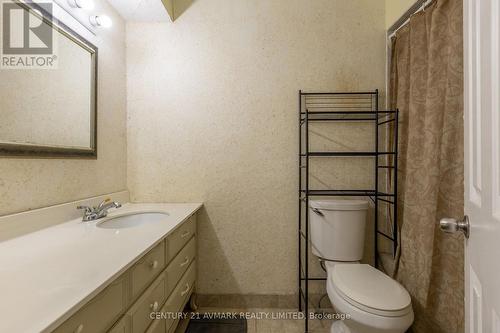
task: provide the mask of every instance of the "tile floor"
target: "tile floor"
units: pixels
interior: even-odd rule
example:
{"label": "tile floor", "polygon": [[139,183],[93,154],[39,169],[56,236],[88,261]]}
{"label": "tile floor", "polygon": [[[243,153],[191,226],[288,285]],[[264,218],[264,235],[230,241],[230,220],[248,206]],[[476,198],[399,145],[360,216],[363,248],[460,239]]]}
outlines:
{"label": "tile floor", "polygon": [[[265,315],[258,315],[265,313],[270,318],[274,313],[275,318],[279,314],[296,312],[292,309],[236,309],[214,308],[200,308],[199,313],[238,313],[242,312],[250,314],[253,317],[247,320],[248,333],[304,333],[304,321],[300,319],[265,319]],[[308,332],[315,333],[329,333],[332,320],[325,319],[321,320],[316,319],[309,321],[310,328]]]}

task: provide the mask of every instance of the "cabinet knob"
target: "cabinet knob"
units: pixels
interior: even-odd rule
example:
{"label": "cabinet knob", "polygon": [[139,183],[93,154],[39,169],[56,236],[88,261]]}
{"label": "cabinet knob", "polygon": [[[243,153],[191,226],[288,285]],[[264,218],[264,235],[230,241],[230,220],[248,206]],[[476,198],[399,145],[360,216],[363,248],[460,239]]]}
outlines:
{"label": "cabinet knob", "polygon": [[84,325],[82,324],[80,324],[76,329],[74,332],[77,333],[82,333],[84,329]]}
{"label": "cabinet knob", "polygon": [[156,269],[158,266],[158,262],[159,261],[155,260],[154,261],[150,263],[150,267],[153,269]]}
{"label": "cabinet knob", "polygon": [[183,238],[187,237],[190,233],[191,232],[188,231],[184,232],[182,235],[181,233],[181,238]]}
{"label": "cabinet knob", "polygon": [[188,255],[187,257],[186,255],[185,260],[184,262],[180,264],[180,267],[182,267],[188,264],[189,262],[190,261]]}
{"label": "cabinet knob", "polygon": [[189,284],[187,282],[186,285],[186,289],[183,291],[182,291],[180,295],[183,296],[188,293],[188,292],[190,288]]}
{"label": "cabinet knob", "polygon": [[156,300],[154,303],[150,304],[150,309],[151,307],[152,311],[157,311],[159,307],[159,304]]}

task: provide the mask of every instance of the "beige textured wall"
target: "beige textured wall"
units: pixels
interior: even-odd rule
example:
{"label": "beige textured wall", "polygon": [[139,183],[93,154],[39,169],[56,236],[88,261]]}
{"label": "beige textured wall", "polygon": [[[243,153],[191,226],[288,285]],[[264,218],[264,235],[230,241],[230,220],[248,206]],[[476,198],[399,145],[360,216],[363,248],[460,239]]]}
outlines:
{"label": "beige textured wall", "polygon": [[75,200],[126,189],[126,72],[125,49],[125,26],[124,22],[114,9],[103,0],[95,1],[100,9],[113,19],[113,27],[108,30],[99,30],[97,45],[99,49],[98,114],[98,160],[58,159],[38,159],[0,158],[0,215],[13,213]]}
{"label": "beige textured wall", "polygon": [[386,22],[386,28],[391,27],[395,22],[397,20],[418,0],[385,0]]}
{"label": "beige textured wall", "polygon": [[364,90],[384,87],[385,53],[384,28],[384,2],[368,0],[318,0],[305,2],[298,0],[198,0],[174,23],[128,23],[127,28],[128,121],[128,184],[134,201],[205,201],[205,208],[199,219],[199,293],[293,294],[297,287],[297,218],[298,90]]}

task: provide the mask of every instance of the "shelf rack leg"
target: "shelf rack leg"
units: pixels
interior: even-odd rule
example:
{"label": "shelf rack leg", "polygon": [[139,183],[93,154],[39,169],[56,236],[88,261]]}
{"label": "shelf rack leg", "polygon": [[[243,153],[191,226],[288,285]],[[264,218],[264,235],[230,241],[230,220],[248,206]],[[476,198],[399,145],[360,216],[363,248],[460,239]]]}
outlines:
{"label": "shelf rack leg", "polygon": [[393,237],[394,241],[393,244],[394,258],[396,255],[398,244],[398,185],[397,187],[398,179],[398,154],[399,150],[398,146],[399,128],[399,109],[397,109],[395,116],[396,122],[395,120],[395,125],[394,136],[395,134],[394,143],[395,144],[394,151],[395,151],[394,158],[394,187],[393,185],[394,190],[393,195],[394,193],[394,198],[393,203],[394,201],[393,209],[394,213],[393,232]]}
{"label": "shelf rack leg", "polygon": [[379,112],[378,114],[379,108],[379,94],[378,89],[375,92],[375,107],[376,115],[375,120],[376,118],[375,127],[375,153],[376,151],[375,158],[375,194],[374,217],[374,264],[376,269],[378,266],[378,232],[379,228],[378,219],[378,207],[379,203],[378,196],[379,191],[378,188],[379,176],[378,178],[379,168],[379,133],[378,124]]}
{"label": "shelf rack leg", "polygon": [[306,108],[305,117],[305,160],[306,165],[305,178],[305,231],[305,247],[304,251],[305,257],[305,295],[304,299],[305,319],[305,332],[309,332],[309,265],[309,112]]}
{"label": "shelf rack leg", "polygon": [[298,273],[298,307],[300,313],[302,310],[302,296],[301,292],[302,278],[302,260],[301,256],[302,254],[301,250],[302,238],[301,234],[302,230],[302,222],[301,224],[302,216],[302,203],[301,199],[302,181],[302,130],[301,120],[302,102],[302,92],[303,91],[299,90],[299,150],[299,192],[298,190],[299,198],[299,204],[298,233],[298,264],[299,268]]}

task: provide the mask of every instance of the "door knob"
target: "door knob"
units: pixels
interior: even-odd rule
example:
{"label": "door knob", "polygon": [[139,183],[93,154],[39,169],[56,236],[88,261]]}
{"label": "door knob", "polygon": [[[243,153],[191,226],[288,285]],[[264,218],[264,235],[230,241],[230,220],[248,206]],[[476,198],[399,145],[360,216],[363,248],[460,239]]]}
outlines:
{"label": "door knob", "polygon": [[463,220],[459,220],[452,218],[442,218],[440,221],[440,226],[441,230],[447,233],[454,233],[458,231],[459,231],[463,232],[466,238],[468,239],[470,234],[470,227],[469,220],[468,216],[464,216]]}

